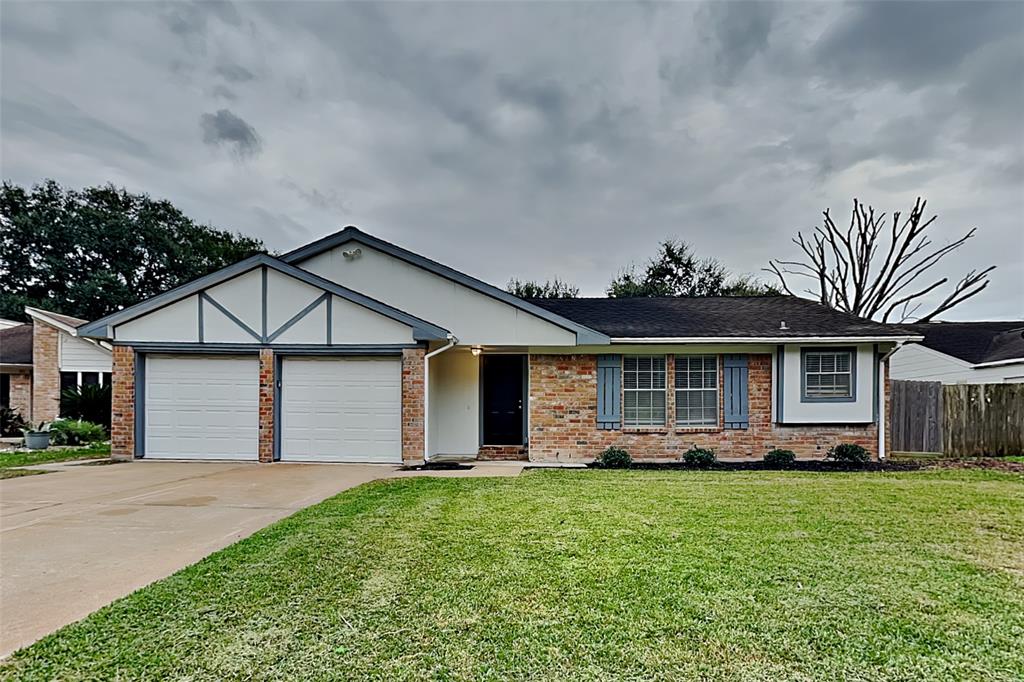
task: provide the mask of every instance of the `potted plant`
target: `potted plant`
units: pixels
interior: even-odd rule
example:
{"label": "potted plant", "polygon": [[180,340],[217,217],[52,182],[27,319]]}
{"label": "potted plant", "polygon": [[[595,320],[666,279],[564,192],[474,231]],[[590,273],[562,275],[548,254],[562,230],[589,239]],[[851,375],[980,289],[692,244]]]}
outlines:
{"label": "potted plant", "polygon": [[36,428],[29,427],[23,430],[25,445],[29,450],[43,450],[48,448],[50,444],[50,422],[40,421]]}

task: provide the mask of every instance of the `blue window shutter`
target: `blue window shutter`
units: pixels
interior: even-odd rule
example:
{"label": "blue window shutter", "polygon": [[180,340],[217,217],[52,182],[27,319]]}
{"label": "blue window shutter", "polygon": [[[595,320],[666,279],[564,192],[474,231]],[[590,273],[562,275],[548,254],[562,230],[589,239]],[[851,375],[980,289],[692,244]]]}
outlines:
{"label": "blue window shutter", "polygon": [[724,355],[724,428],[729,429],[747,429],[749,424],[748,371],[748,355]]}
{"label": "blue window shutter", "polygon": [[621,425],[620,399],[621,387],[621,355],[597,355],[597,425],[599,429],[607,430],[618,429]]}

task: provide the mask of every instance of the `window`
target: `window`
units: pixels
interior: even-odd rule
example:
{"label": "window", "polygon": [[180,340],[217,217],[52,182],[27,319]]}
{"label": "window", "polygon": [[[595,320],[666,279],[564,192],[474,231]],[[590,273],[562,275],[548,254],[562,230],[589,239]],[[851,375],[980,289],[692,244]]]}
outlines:
{"label": "window", "polygon": [[677,426],[691,427],[718,426],[718,358],[714,355],[690,355],[675,357],[676,422]]}
{"label": "window", "polygon": [[665,360],[664,356],[627,356],[623,357],[623,391],[624,423],[628,426],[664,426],[666,421],[666,391]]}
{"label": "window", "polygon": [[0,407],[6,408],[10,407],[10,375],[6,374],[0,374]]}
{"label": "window", "polygon": [[802,396],[805,401],[854,400],[854,370],[855,358],[853,349],[833,349],[831,350],[804,350],[802,356],[803,392]]}
{"label": "window", "polygon": [[99,385],[100,379],[100,373],[96,372],[81,372],[81,386]]}
{"label": "window", "polygon": [[101,376],[101,382],[103,386],[112,386],[112,373],[108,372],[104,372]]}
{"label": "window", "polygon": [[78,386],[78,372],[60,372],[60,388],[61,392],[68,389],[72,389]]}

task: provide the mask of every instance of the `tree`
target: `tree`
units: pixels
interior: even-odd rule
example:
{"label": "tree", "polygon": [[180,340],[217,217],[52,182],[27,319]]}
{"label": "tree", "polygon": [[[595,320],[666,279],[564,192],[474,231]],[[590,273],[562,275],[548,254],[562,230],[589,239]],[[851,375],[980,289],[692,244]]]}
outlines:
{"label": "tree", "polygon": [[5,181],[0,189],[0,317],[25,320],[24,306],[30,305],[94,320],[266,249],[261,241],[196,223],[168,202],[108,185],[75,190],[63,188],[51,179],[30,190]]}
{"label": "tree", "polygon": [[724,265],[714,258],[698,258],[686,242],[666,238],[659,246],[658,254],[647,262],[642,273],[638,273],[636,265],[631,265],[620,273],[608,286],[607,295],[611,297],[706,296],[762,296],[779,295],[779,290],[772,286],[764,284],[751,275],[744,275],[730,279],[730,273]]}
{"label": "tree", "polygon": [[578,298],[580,289],[557,278],[541,284],[535,281],[525,280],[520,280],[516,278],[511,279],[506,286],[506,291],[520,298]]}
{"label": "tree", "polygon": [[916,313],[926,301],[921,300],[949,282],[948,277],[918,281],[945,257],[958,249],[974,236],[977,228],[972,228],[960,238],[935,249],[925,231],[937,220],[937,215],[924,219],[927,202],[919,197],[905,220],[900,212],[893,213],[891,227],[886,230],[886,213],[876,214],[873,208],[854,199],[850,225],[844,230],[837,227],[826,208],[823,223],[807,238],[800,231],[794,241],[807,257],[805,261],[771,260],[768,270],[778,277],[784,290],[792,294],[786,275],[811,278],[818,288],[805,290],[827,306],[863,317],[888,322],[896,313],[900,322],[916,317],[919,322],[929,321],[981,292],[989,285],[988,275],[996,266],[970,271],[957,282],[946,296],[920,316]]}

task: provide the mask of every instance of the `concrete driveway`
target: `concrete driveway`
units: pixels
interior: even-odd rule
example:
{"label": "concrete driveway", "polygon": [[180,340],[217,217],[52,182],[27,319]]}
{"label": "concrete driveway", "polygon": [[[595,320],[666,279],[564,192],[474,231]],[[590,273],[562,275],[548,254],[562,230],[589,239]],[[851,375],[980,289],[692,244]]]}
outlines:
{"label": "concrete driveway", "polygon": [[[344,465],[169,462],[139,462],[110,465],[47,465],[54,473],[0,481],[0,657],[5,655],[141,587],[166,576],[298,510],[347,489],[375,479],[416,474],[385,465]],[[522,465],[480,464],[469,470],[433,473],[443,475],[518,475]]]}

